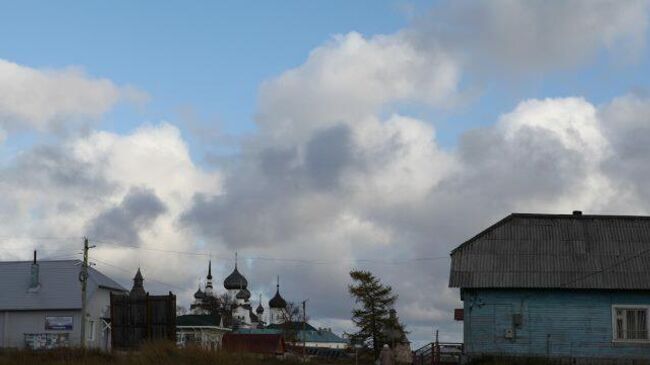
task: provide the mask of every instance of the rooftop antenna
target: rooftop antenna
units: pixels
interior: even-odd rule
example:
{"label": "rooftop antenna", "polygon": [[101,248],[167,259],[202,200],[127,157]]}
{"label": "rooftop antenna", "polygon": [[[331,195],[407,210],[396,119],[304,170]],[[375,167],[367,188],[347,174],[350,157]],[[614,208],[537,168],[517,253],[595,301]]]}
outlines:
{"label": "rooftop antenna", "polygon": [[236,249],[235,254],[235,269],[237,269],[238,263],[238,253]]}

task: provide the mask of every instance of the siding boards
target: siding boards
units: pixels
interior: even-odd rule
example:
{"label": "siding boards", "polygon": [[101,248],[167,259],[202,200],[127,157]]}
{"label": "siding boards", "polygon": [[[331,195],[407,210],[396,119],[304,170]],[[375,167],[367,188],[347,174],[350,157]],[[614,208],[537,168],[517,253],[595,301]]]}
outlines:
{"label": "siding boards", "polygon": [[[577,291],[543,290],[475,289],[467,294],[464,302],[465,310],[465,344],[467,354],[471,356],[500,355],[536,356],[543,357],[587,358],[650,359],[650,344],[613,344],[612,339],[612,325],[611,308],[612,304],[635,304],[650,305],[650,293],[646,291],[631,292],[619,291],[595,291],[591,290]],[[522,322],[520,327],[513,327],[512,315],[516,313],[522,313]],[[512,328],[516,336],[512,339],[506,339],[504,335],[507,328]]]}

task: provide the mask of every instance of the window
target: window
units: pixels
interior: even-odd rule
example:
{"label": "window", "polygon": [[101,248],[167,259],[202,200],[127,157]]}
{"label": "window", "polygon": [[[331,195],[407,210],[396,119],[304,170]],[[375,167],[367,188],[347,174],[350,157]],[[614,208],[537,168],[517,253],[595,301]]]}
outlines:
{"label": "window", "polygon": [[95,329],[95,321],[89,320],[88,323],[88,334],[87,336],[88,340],[93,341],[95,336],[94,337]]}
{"label": "window", "polygon": [[649,341],[647,316],[649,307],[645,306],[613,306],[613,337],[615,341]]}

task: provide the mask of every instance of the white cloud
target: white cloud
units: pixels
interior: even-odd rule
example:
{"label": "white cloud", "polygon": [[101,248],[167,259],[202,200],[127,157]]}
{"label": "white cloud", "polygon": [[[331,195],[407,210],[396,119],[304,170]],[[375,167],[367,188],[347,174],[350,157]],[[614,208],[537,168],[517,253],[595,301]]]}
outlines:
{"label": "white cloud", "polygon": [[366,38],[356,32],[337,36],[327,43],[313,50],[305,63],[263,84],[260,93],[260,103],[257,120],[262,128],[267,129],[269,134],[283,134],[277,138],[299,138],[315,127],[325,127],[366,117],[369,111],[375,111],[388,103],[403,102],[418,102],[430,105],[448,105],[456,96],[460,73],[457,63],[442,49],[418,47],[406,33]]}
{"label": "white cloud", "polygon": [[82,70],[76,68],[54,69],[35,69],[0,59],[0,126],[8,131],[25,130],[48,131],[65,128],[67,124],[95,120],[112,108],[117,102],[124,101],[140,103],[148,98],[146,94],[130,86],[116,86],[111,80],[88,77]]}

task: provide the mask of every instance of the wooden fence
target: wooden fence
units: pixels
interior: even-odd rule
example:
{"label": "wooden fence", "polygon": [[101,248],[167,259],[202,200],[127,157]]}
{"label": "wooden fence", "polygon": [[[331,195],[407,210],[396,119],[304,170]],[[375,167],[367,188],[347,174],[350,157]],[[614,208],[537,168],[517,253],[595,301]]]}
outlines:
{"label": "wooden fence", "polygon": [[176,297],[171,292],[166,296],[151,296],[147,294],[143,296],[135,296],[111,294],[110,300],[112,344],[113,349],[131,349],[136,348],[146,341],[157,340],[176,340],[175,326],[176,318]]}

